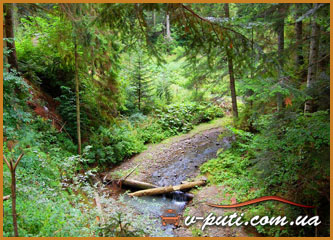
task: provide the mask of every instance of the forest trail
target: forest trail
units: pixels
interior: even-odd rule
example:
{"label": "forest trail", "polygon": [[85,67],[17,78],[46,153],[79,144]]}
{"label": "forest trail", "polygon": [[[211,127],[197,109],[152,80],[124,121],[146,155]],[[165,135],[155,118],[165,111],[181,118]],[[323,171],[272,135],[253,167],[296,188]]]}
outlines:
{"label": "forest trail", "polygon": [[160,186],[165,186],[179,184],[183,181],[195,178],[199,173],[199,168],[201,164],[212,158],[216,157],[216,153],[220,148],[229,146],[230,138],[218,139],[223,130],[223,126],[231,119],[227,118],[220,118],[209,123],[201,124],[188,133],[178,136],[172,137],[158,144],[150,144],[145,151],[124,162],[107,173],[111,177],[122,177],[126,175],[136,168],[127,179],[141,181],[151,183]]}

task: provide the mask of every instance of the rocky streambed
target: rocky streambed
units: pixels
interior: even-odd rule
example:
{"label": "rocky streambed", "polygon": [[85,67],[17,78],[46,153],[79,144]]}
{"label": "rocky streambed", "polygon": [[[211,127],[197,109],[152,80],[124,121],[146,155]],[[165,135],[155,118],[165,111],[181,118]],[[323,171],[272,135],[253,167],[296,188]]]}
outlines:
{"label": "rocky streambed", "polygon": [[[123,176],[135,169],[127,179],[145,182],[161,186],[179,185],[183,181],[190,181],[196,178],[200,172],[199,168],[202,164],[211,159],[216,157],[217,151],[222,148],[224,149],[228,148],[233,140],[231,137],[219,137],[224,130],[221,125],[216,123],[211,125],[207,124],[204,128],[198,131],[169,139],[159,144],[150,145],[147,150],[136,156],[124,162],[110,172],[104,174],[112,177]],[[199,191],[193,200],[189,203],[181,192],[174,192],[171,197],[166,195],[140,197],[140,200],[127,197],[123,198],[127,204],[136,209],[140,213],[149,215],[147,217],[156,219],[156,227],[161,228],[163,232],[162,236],[193,236],[192,230],[184,227],[181,220],[180,227],[177,228],[172,225],[162,226],[160,217],[168,209],[174,209],[177,213],[183,215],[184,208],[188,207],[188,210],[194,214],[204,214],[195,210],[196,208],[205,209],[203,206],[196,205],[198,199],[208,195],[217,196],[216,192],[209,187],[205,187]],[[206,236],[231,236],[235,235],[235,231],[223,229],[223,233],[213,229],[211,234],[207,233]]]}

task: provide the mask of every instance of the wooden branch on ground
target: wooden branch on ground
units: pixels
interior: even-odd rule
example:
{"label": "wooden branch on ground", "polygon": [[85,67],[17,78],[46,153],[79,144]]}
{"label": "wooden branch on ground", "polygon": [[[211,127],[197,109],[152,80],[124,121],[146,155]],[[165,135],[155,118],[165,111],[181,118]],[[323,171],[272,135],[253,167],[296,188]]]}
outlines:
{"label": "wooden branch on ground", "polygon": [[168,193],[176,191],[184,190],[193,188],[193,187],[205,185],[206,183],[206,181],[205,180],[201,180],[199,181],[191,182],[175,186],[160,187],[149,189],[143,190],[128,194],[129,196],[134,197],[132,196],[138,197],[143,196],[156,195]]}
{"label": "wooden branch on ground", "polygon": [[9,200],[10,199],[10,195],[7,195],[3,197],[3,201]]}
{"label": "wooden branch on ground", "polygon": [[128,178],[140,164],[139,164],[131,170],[126,176],[118,181],[118,184],[120,184],[124,182],[124,179],[125,181],[127,177]]}

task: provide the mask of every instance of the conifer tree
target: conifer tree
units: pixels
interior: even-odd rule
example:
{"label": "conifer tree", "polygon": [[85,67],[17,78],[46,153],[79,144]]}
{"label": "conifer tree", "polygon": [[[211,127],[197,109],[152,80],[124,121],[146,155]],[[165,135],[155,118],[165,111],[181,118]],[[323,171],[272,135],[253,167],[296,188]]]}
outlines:
{"label": "conifer tree", "polygon": [[138,108],[141,112],[143,104],[147,104],[151,99],[151,91],[152,93],[151,80],[148,71],[148,60],[147,58],[142,51],[139,51],[137,55],[134,59],[133,63],[132,78],[134,91]]}
{"label": "conifer tree", "polygon": [[[232,42],[229,47],[229,49],[227,49],[227,55],[228,67],[230,82],[230,90],[231,92],[232,104],[233,115],[237,120],[238,116],[237,99],[235,85],[235,81],[233,64],[233,60],[231,52],[232,46]],[[226,2],[224,6],[225,14],[226,18],[230,18],[229,8],[229,4],[227,3]]]}
{"label": "conifer tree", "polygon": [[[318,64],[319,49],[320,31],[320,26],[317,22],[317,17],[316,13],[315,13],[312,18],[311,29],[311,38],[310,43],[309,62],[308,69],[307,82],[307,86],[306,84],[308,91],[309,89],[310,91],[314,84],[317,80]],[[305,102],[304,111],[305,112],[312,112],[313,110],[313,102],[309,99]],[[314,10],[319,8],[319,4],[315,3],[317,4],[314,4]]]}

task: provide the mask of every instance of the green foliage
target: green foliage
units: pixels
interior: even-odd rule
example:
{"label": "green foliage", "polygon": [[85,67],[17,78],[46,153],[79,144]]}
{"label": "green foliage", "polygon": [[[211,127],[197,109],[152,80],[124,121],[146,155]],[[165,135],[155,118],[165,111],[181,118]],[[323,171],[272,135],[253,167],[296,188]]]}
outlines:
{"label": "green foliage", "polygon": [[[295,184],[299,185],[295,191],[295,194],[301,194],[315,201],[317,196],[325,192],[323,189],[327,182],[326,178],[329,174],[328,170],[329,156],[326,151],[329,147],[329,131],[328,112],[322,111],[307,115],[290,113],[282,118],[276,115],[271,116],[267,116],[260,121],[258,126],[262,131],[262,135],[255,138],[253,143],[257,151],[256,160],[261,169],[265,169],[265,171],[260,171],[260,176],[265,177],[265,181],[273,187],[281,186],[287,188],[291,184]],[[313,183],[303,182],[302,176],[307,175],[312,179]],[[314,182],[318,188],[310,190]],[[272,167],[274,168],[275,176],[271,176]]]}
{"label": "green foliage", "polygon": [[141,140],[145,143],[158,143],[167,138],[173,135],[173,133],[168,130],[164,130],[161,125],[159,121],[155,119],[149,119],[149,120],[143,123],[138,126],[138,133],[139,135]]}
{"label": "green foliage", "polygon": [[140,229],[133,230],[130,222],[124,216],[122,216],[126,214],[119,212],[114,216],[112,216],[104,226],[100,228],[100,234],[98,235],[105,237],[137,237],[144,236],[144,230]]}
{"label": "green foliage", "polygon": [[140,139],[137,133],[132,129],[131,125],[127,124],[123,124],[119,126],[115,126],[113,129],[102,127],[102,126],[94,132],[90,139],[90,143],[92,146],[91,150],[88,156],[91,162],[98,162],[104,164],[114,164],[118,163],[122,161],[126,158],[128,158],[135,154],[140,152],[145,149],[143,142]]}
{"label": "green foliage", "polygon": [[[25,154],[17,169],[17,204],[19,231],[21,236],[103,236],[107,237],[160,235],[148,219],[122,203],[126,200],[116,201],[106,195],[101,196],[105,221],[95,221],[101,215],[90,203],[97,192],[107,192],[102,186],[91,185],[91,178],[99,168],[110,167],[145,150],[145,143],[157,143],[169,137],[188,132],[196,125],[224,115],[216,100],[230,98],[227,55],[233,60],[238,103],[241,107],[240,116],[223,136],[232,139],[231,148],[219,152],[217,158],[210,160],[201,167],[202,174],[207,174],[212,184],[223,185],[230,196],[236,194],[237,201],[243,201],[266,195],[277,195],[309,205],[315,205],[323,223],[317,230],[323,235],[328,235],[329,177],[329,48],[329,4],[312,5],[308,4],[281,4],[230,4],[230,18],[224,18],[223,4],[17,4],[15,8],[15,41],[20,73],[14,71],[4,64],[4,154],[9,158],[16,158],[21,152]],[[71,137],[54,129],[50,121],[36,116],[27,103],[40,97],[32,93],[31,85],[48,93],[60,103],[57,109],[65,124],[64,129]],[[305,86],[312,18],[316,15],[320,30],[316,80],[310,87]],[[77,46],[80,90],[82,141],[85,147],[82,156],[75,155],[76,117],[74,86],[74,45]],[[291,218],[305,213],[294,207],[287,207],[281,203],[269,202],[244,208],[247,218],[256,215],[285,215]],[[313,236],[311,228],[268,227],[257,226],[257,232],[267,236]],[[284,51],[278,50],[276,34],[282,19],[285,23],[294,22],[297,18],[303,22],[302,42],[295,41],[295,24],[284,24]],[[4,201],[4,236],[12,236],[11,203]],[[10,194],[10,173],[4,165],[4,195]],[[166,13],[170,16],[172,39],[165,38]],[[305,100],[313,102],[313,113],[303,114]],[[281,95],[286,105],[277,112],[276,95]],[[304,61],[300,67],[294,60],[300,53]],[[4,63],[12,50],[4,48]],[[200,236],[204,233],[193,228],[192,234]],[[222,108],[227,109],[227,102],[218,102]],[[316,214],[311,210],[305,210],[308,215]],[[3,39],[10,43],[14,39]]]}
{"label": "green foliage", "polygon": [[[24,236],[41,236],[52,235],[69,236],[71,232],[71,224],[78,226],[75,220],[78,217],[79,211],[73,209],[65,192],[62,191],[61,182],[61,165],[68,156],[76,149],[73,143],[64,135],[58,133],[56,129],[50,127],[51,123],[39,118],[36,119],[32,118],[28,123],[21,123],[15,134],[7,131],[5,137],[13,141],[20,140],[14,147],[8,145],[8,140],[4,145],[4,154],[9,158],[16,158],[21,152],[25,153],[17,169],[17,206],[19,230],[20,234]],[[4,220],[4,236],[12,236],[12,228],[10,200],[4,204],[5,215]],[[4,194],[10,194],[10,176],[7,167],[4,166],[5,173],[4,186]],[[37,204],[43,211],[36,211]],[[7,126],[12,127],[11,123],[6,122]],[[70,225],[64,225],[67,220]],[[62,231],[58,234],[54,232]]]}
{"label": "green foliage", "polygon": [[165,101],[167,104],[170,103],[171,99],[172,99],[171,84],[172,84],[169,78],[166,74],[162,74],[162,75],[157,82],[156,87],[156,94],[160,99]]}
{"label": "green foliage", "polygon": [[60,85],[72,86],[71,81],[73,77],[73,61],[71,61],[71,52],[73,48],[73,44],[64,41],[70,37],[71,26],[69,25],[59,17],[49,14],[45,17],[28,17],[20,19],[22,25],[18,34],[16,45],[17,56],[19,61],[19,67],[24,76],[36,84],[41,84],[44,88],[46,90],[54,96],[59,92]]}
{"label": "green foliage", "polygon": [[[5,136],[7,140],[20,140],[13,148],[8,146],[9,142],[4,141],[4,155],[9,158],[16,158],[23,150],[25,154],[17,169],[17,203],[18,223],[20,236],[56,236],[60,237],[77,236],[90,236],[98,232],[103,236],[142,236],[146,234],[141,225],[134,232],[127,224],[136,225],[134,215],[128,215],[132,210],[128,209],[123,221],[128,223],[121,225],[119,216],[120,210],[110,212],[106,218],[110,220],[106,225],[100,226],[95,220],[97,215],[96,210],[87,201],[87,197],[93,200],[93,192],[98,191],[92,188],[89,180],[96,170],[86,170],[83,174],[79,174],[84,166],[91,161],[90,156],[95,153],[90,145],[85,148],[81,157],[73,155],[77,148],[68,137],[51,126],[50,122],[40,118],[31,117],[28,123],[20,123],[20,128],[16,129],[16,124],[6,121],[6,128],[14,128],[16,131],[6,131]],[[117,138],[113,139],[115,155],[124,153],[132,154],[138,146],[144,146],[132,141],[130,146],[127,141],[133,140],[131,133],[124,126],[121,130],[117,129],[113,132]],[[11,212],[11,202],[7,200],[4,204],[4,236],[12,236],[13,230]],[[4,195],[10,194],[10,174],[8,169],[4,164]],[[109,137],[111,133],[102,128],[104,138]],[[114,209],[116,202],[111,203],[108,197],[105,202],[110,204],[110,208]],[[7,112],[16,110],[8,107]],[[37,205],[42,211],[36,210]],[[120,154],[119,158],[124,157]]]}
{"label": "green foliage", "polygon": [[207,104],[185,103],[177,104],[170,105],[163,110],[156,110],[158,121],[161,125],[162,129],[170,131],[174,135],[180,132],[186,133],[192,129],[194,125],[204,122],[209,121],[217,117],[222,117],[223,115],[222,110],[216,106],[212,104]]}
{"label": "green foliage", "polygon": [[3,86],[4,90],[3,95],[4,104],[3,108],[4,108],[3,114],[4,130],[4,136],[9,136],[17,139],[19,136],[16,127],[19,124],[26,124],[31,121],[31,114],[27,111],[28,107],[26,106],[25,102],[29,100],[29,90],[30,86],[15,72],[4,71],[3,76]]}
{"label": "green foliage", "polygon": [[135,97],[135,101],[140,112],[142,110],[146,110],[145,112],[149,111],[150,106],[151,102],[152,89],[151,84],[151,76],[148,75],[148,59],[146,55],[140,50],[139,50],[136,55],[133,62],[132,77],[132,85]]}
{"label": "green foliage", "polygon": [[140,123],[136,123],[136,128],[141,140],[145,143],[157,143],[169,137],[183,133],[187,133],[196,125],[223,116],[222,110],[216,106],[209,103],[199,105],[191,103],[184,103],[182,104],[173,104],[168,106],[163,109],[156,109],[153,117],[146,119]]}
{"label": "green foliage", "polygon": [[[76,113],[76,101],[75,94],[71,89],[71,88],[65,86],[61,86],[61,90],[62,94],[58,97],[54,99],[58,101],[61,103],[57,109],[64,120],[65,124],[66,123],[64,127],[67,132],[75,139],[77,138],[77,126],[76,122],[77,118]],[[84,107],[80,113],[81,124],[81,128],[83,132],[87,132],[90,121],[86,113],[86,109]]]}
{"label": "green foliage", "polygon": [[91,149],[88,158],[92,164],[92,162],[97,162],[103,165],[119,163],[125,159],[130,157],[137,153],[139,153],[145,149],[144,143],[157,143],[169,137],[182,133],[186,133],[192,129],[194,125],[211,120],[215,118],[224,116],[221,109],[212,104],[200,105],[187,103],[185,104],[171,105],[164,110],[156,110],[155,116],[147,117],[140,113],[133,114],[128,118],[130,121],[124,121],[118,125],[116,125],[112,128],[100,127],[91,134],[89,141],[89,145],[91,145]]}
{"label": "green foliage", "polygon": [[[218,158],[210,160],[201,167],[202,173],[209,174],[209,178],[212,183],[226,186],[226,191],[230,194],[236,194],[237,200],[241,202],[255,198],[270,195],[278,195],[304,204],[317,206],[319,212],[325,212],[324,208],[327,204],[329,180],[329,129],[328,112],[323,111],[310,114],[299,114],[288,112],[283,118],[281,114],[263,115],[257,122],[256,128],[260,131],[256,135],[242,130],[231,128],[231,133],[235,138],[230,149],[220,152]],[[297,208],[293,207],[283,208],[280,203],[272,203],[261,206],[251,206],[246,209],[249,218],[259,214],[277,216],[282,212],[291,219],[301,214]],[[289,227],[284,230],[277,227],[269,227],[258,226],[257,230],[261,233],[268,236],[294,236],[299,229]],[[308,234],[311,228],[305,228],[298,234],[303,235]],[[309,216],[316,213],[308,212]]]}

